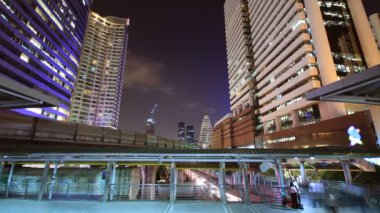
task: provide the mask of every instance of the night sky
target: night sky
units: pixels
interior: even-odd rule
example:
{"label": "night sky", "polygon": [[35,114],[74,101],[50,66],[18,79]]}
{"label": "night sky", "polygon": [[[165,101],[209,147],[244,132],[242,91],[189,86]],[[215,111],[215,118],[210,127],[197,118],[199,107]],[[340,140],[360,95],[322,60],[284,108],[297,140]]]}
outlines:
{"label": "night sky", "polygon": [[[103,16],[113,16],[125,18],[130,18],[129,38],[126,77],[124,84],[119,126],[120,128],[140,132],[145,132],[145,122],[154,104],[158,103],[159,107],[155,115],[156,125],[156,135],[175,138],[177,134],[177,123],[182,121],[195,126],[195,132],[198,137],[203,114],[210,114],[212,125],[229,111],[228,84],[223,10],[224,0],[156,0],[152,1],[130,0],[94,0],[93,10]],[[368,15],[380,11],[380,0],[364,0]]]}

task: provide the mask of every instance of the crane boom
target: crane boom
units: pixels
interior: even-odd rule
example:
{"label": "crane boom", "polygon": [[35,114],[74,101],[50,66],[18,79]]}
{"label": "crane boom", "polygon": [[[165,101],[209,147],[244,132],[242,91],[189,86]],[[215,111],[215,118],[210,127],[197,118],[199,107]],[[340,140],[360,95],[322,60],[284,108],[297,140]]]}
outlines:
{"label": "crane boom", "polygon": [[151,115],[153,115],[155,111],[158,106],[158,104],[155,104],[152,110],[151,111]]}

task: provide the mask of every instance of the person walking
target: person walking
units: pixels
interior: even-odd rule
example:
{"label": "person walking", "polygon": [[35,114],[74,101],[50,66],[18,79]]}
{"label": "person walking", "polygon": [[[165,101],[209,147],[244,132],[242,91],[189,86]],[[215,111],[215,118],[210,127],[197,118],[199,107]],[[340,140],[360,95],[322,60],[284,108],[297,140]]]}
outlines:
{"label": "person walking", "polygon": [[302,207],[303,206],[301,202],[301,192],[296,178],[294,177],[291,178],[291,179],[293,183],[294,187],[295,186],[297,190],[297,200],[299,207]]}
{"label": "person walking", "polygon": [[290,182],[290,193],[292,205],[292,208],[299,208],[298,201],[298,191],[296,187],[294,186],[293,182]]}

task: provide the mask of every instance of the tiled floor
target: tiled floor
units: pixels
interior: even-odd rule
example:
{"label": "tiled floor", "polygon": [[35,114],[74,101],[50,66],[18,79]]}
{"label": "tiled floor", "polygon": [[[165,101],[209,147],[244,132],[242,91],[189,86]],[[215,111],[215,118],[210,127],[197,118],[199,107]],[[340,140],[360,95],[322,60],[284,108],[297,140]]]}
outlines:
{"label": "tiled floor", "polygon": [[[132,201],[103,203],[96,201],[44,201],[40,202],[32,200],[4,199],[0,199],[0,213],[86,213],[126,213],[167,213],[171,212],[176,213],[221,213],[225,212],[232,213],[257,213],[261,212],[266,213],[293,212],[317,213],[332,212],[325,206],[304,200],[304,209],[293,209],[276,205],[264,204],[252,204],[248,206],[243,204],[230,203],[226,209],[218,202],[214,202],[178,201],[171,207],[167,201]],[[366,206],[345,203],[338,207],[338,212],[347,213],[375,213],[380,211],[377,207],[369,205]]]}

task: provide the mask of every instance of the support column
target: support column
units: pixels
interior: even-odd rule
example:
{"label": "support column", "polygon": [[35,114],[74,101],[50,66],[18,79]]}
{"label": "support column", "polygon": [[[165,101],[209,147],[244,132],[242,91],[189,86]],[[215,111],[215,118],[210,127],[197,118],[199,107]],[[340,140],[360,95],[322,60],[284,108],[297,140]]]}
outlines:
{"label": "support column", "polygon": [[176,199],[176,193],[177,179],[177,175],[176,166],[175,162],[171,162],[170,173],[170,202],[173,203]]}
{"label": "support column", "polygon": [[374,124],[376,134],[377,138],[377,148],[379,148],[380,146],[380,106],[369,105],[370,112],[373,124]]}
{"label": "support column", "polygon": [[292,110],[294,111],[291,111],[292,122],[292,126],[293,128],[296,127],[300,126],[298,112],[297,110]]}
{"label": "support column", "polygon": [[50,187],[48,199],[51,200],[53,196],[54,189],[56,177],[58,168],[58,162],[55,162],[54,167],[53,173],[50,185]]}
{"label": "support column", "polygon": [[106,177],[105,182],[103,196],[102,201],[104,202],[108,201],[110,189],[110,182],[111,178],[112,166],[113,164],[110,162],[108,162],[107,165]]}
{"label": "support column", "polygon": [[244,203],[248,205],[250,202],[250,192],[249,188],[248,171],[247,173],[248,168],[248,164],[247,163],[243,163],[241,164],[242,170],[243,179],[244,195]]}
{"label": "support column", "polygon": [[219,190],[220,200],[223,205],[226,205],[227,203],[227,199],[225,189],[225,162],[220,162],[219,175],[218,180]]}
{"label": "support column", "polygon": [[[304,1],[305,7],[310,23],[311,34],[313,39],[314,48],[318,63],[318,67],[322,84],[324,86],[338,80],[338,78],[335,67],[328,38],[319,4],[318,5],[318,0],[308,0]],[[321,102],[319,105],[321,114],[321,119],[326,120],[337,117],[341,116],[346,115],[345,105],[341,103]]]}
{"label": "support column", "polygon": [[304,164],[304,161],[300,161],[300,167],[301,183],[303,185],[307,185],[307,176]]}
{"label": "support column", "polygon": [[276,131],[281,131],[281,122],[280,117],[275,117],[274,121],[275,119]]}
{"label": "support column", "polygon": [[380,54],[370,25],[368,19],[367,15],[364,8],[362,0],[347,0],[348,7],[349,7],[352,19],[354,23],[357,34],[365,59],[368,68],[380,64]]}
{"label": "support column", "polygon": [[8,177],[6,188],[5,198],[8,198],[9,193],[9,189],[12,182],[15,165],[15,163],[13,162],[12,161],[11,166]]}
{"label": "support column", "polygon": [[284,175],[282,167],[282,164],[280,159],[277,159],[275,162],[275,171],[278,181],[279,186],[281,193],[281,195],[283,198],[286,194],[285,189],[285,184]]}
{"label": "support column", "polygon": [[0,162],[0,183],[2,179],[3,169],[4,171],[5,162]]}
{"label": "support column", "polygon": [[113,196],[115,188],[115,184],[116,174],[117,163],[115,162],[113,163],[112,164],[112,173],[110,183],[110,200],[113,200]]}
{"label": "support column", "polygon": [[345,183],[348,185],[352,184],[352,176],[350,170],[350,162],[348,161],[341,161],[342,166],[344,174],[345,179]]}
{"label": "support column", "polygon": [[46,188],[47,182],[47,180],[49,168],[50,163],[49,162],[45,162],[44,168],[41,179],[40,187],[38,197],[38,201],[42,201],[44,192]]}

